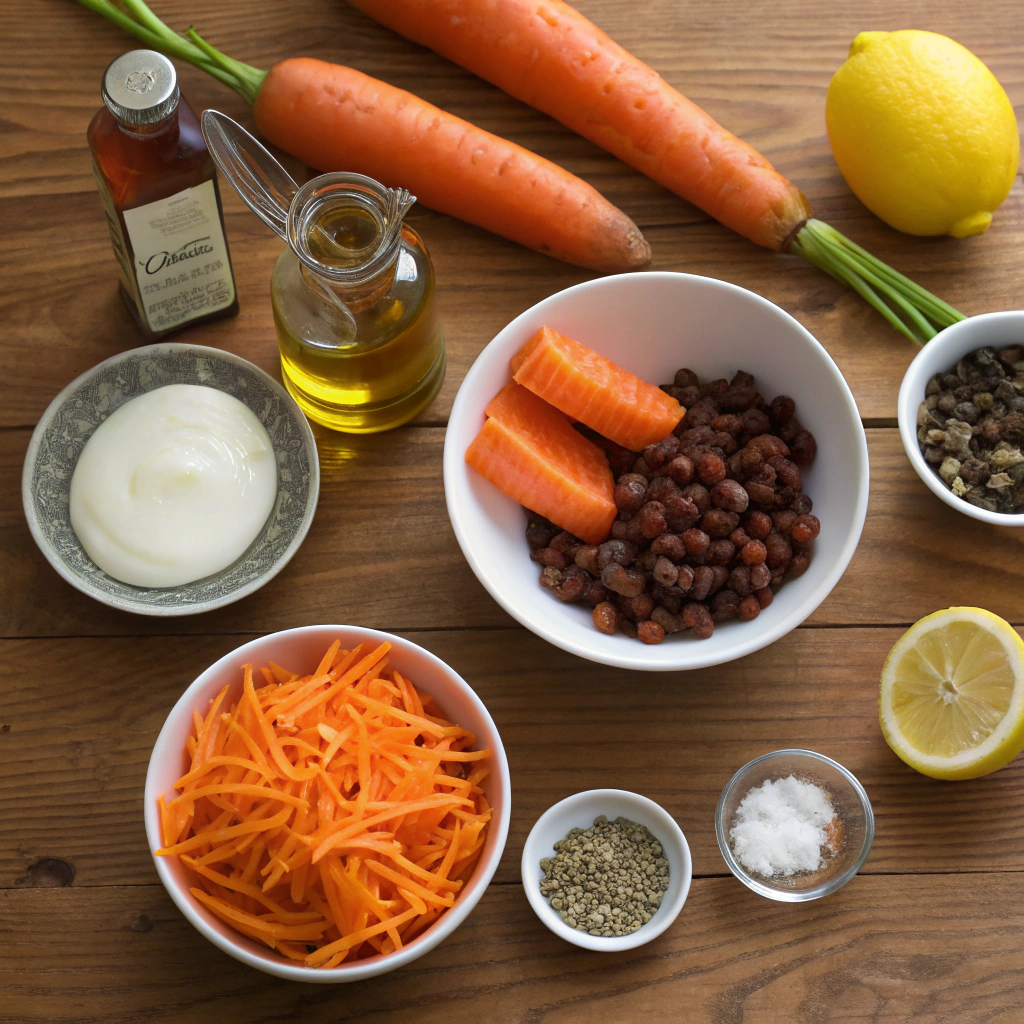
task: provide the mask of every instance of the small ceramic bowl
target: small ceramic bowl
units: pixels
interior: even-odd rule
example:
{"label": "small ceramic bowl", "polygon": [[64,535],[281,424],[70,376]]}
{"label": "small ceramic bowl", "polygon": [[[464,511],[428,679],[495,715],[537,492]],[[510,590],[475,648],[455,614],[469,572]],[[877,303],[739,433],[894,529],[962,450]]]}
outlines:
{"label": "small ceramic bowl", "polygon": [[356,981],[389,972],[420,957],[443,941],[464,921],[482,897],[498,865],[507,839],[511,805],[509,768],[500,735],[486,707],[467,682],[437,656],[404,638],[375,630],[345,625],[317,625],[276,632],[247,643],[219,659],[193,682],[171,710],[154,745],[146,777],[144,811],[146,834],[151,851],[163,846],[157,799],[175,797],[174,783],[188,768],[186,741],[193,727],[193,711],[204,710],[224,685],[230,686],[226,707],[241,695],[243,664],[265,665],[272,661],[290,668],[312,670],[335,638],[348,650],[363,642],[376,646],[385,641],[392,645],[388,657],[390,663],[433,700],[446,717],[474,733],[479,747],[492,751],[491,774],[482,784],[493,811],[482,854],[451,909],[401,950],[324,969],[306,967],[233,930],[191,895],[194,878],[177,856],[154,856],[157,874],[180,911],[203,936],[227,954],[256,969],[287,980],[320,983]]}
{"label": "small ceramic bowl", "polygon": [[[820,898],[838,890],[857,874],[868,856],[874,836],[874,816],[870,801],[863,787],[853,774],[836,762],[811,750],[785,749],[766,754],[753,760],[736,772],[722,791],[716,810],[716,834],[721,852],[731,872],[747,887],[767,898],[785,902],[804,902]],[[769,878],[748,872],[734,857],[728,836],[739,804],[750,791],[768,780],[775,780],[791,776],[823,787],[845,827],[845,842],[841,851],[817,871]]]}
{"label": "small ceramic bowl", "polygon": [[[282,386],[257,367],[238,356],[214,348],[178,343],[162,343],[133,349],[102,362],[73,381],[51,403],[36,426],[28,448],[22,478],[23,505],[32,536],[51,565],[70,584],[96,600],[120,610],[155,616],[174,616],[200,613],[229,604],[256,591],[282,570],[300,546],[312,522],[319,494],[319,466],[315,440],[305,417]],[[235,563],[215,575],[177,587],[148,589],[123,583],[101,571],[85,552],[71,525],[69,510],[70,482],[80,453],[99,424],[124,403],[144,393],[169,384],[206,385],[231,395],[251,408],[268,432],[277,458],[278,491],[273,510],[253,543]]]}
{"label": "small ceramic bowl", "polygon": [[[691,855],[685,836],[674,819],[659,805],[647,798],[631,792],[613,789],[597,789],[577,793],[553,805],[535,823],[525,843],[521,865],[522,881],[530,904],[543,923],[555,934],[573,944],[591,950],[609,952],[631,949],[645,944],[663,933],[677,918],[687,897],[692,877]],[[647,828],[661,844],[669,866],[669,885],[660,905],[649,921],[629,935],[608,937],[591,935],[571,927],[563,920],[539,889],[543,875],[540,859],[555,856],[554,843],[564,838],[572,828],[590,828],[601,814],[612,821],[621,816]]]}
{"label": "small ceramic bowl", "polygon": [[1024,311],[1005,311],[978,315],[957,323],[945,329],[923,346],[910,365],[903,379],[898,398],[898,418],[900,434],[906,453],[919,477],[932,492],[948,505],[966,516],[996,525],[1024,527],[1024,514],[1007,514],[978,508],[954,494],[937,473],[937,468],[926,462],[917,439],[917,414],[919,406],[925,399],[925,389],[933,374],[953,371],[961,358],[982,347],[991,346],[997,349],[1015,344],[1024,344]]}
{"label": "small ceramic bowl", "polygon": [[[517,317],[484,348],[459,389],[448,424],[444,453],[444,484],[448,511],[460,546],[474,573],[496,601],[524,626],[564,650],[593,661],[633,670],[662,671],[702,668],[732,661],[767,646],[803,622],[831,592],[851,560],[863,529],[868,497],[868,454],[864,430],[850,389],[828,353],[800,323],[773,303],[741,287],[709,278],[669,272],[646,272],[599,278],[554,294]],[[816,460],[802,467],[805,490],[822,525],[806,573],[781,587],[774,600],[753,622],[723,622],[709,639],[697,640],[688,631],[667,637],[663,643],[648,646],[621,633],[606,636],[595,629],[590,607],[559,602],[539,586],[540,567],[530,559],[525,537],[526,513],[518,504],[472,470],[465,461],[465,450],[484,424],[487,403],[511,378],[509,359],[544,324],[571,336],[654,385],[670,382],[678,369],[687,366],[707,381],[748,371],[767,401],[783,393],[795,399],[799,420],[817,438]]]}

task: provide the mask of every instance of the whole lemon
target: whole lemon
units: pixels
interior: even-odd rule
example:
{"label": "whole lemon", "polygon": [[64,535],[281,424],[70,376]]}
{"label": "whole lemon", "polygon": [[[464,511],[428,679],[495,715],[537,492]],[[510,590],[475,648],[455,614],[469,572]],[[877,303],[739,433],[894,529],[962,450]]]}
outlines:
{"label": "whole lemon", "polygon": [[984,232],[1012,186],[1018,165],[1020,142],[1015,114],[1006,93],[988,68],[966,48],[944,36],[926,31],[906,30],[893,32],[863,32],[854,39],[847,59],[834,75],[827,94],[826,123],[834,158],[851,189],[868,208],[892,227],[911,234],[966,236]]}

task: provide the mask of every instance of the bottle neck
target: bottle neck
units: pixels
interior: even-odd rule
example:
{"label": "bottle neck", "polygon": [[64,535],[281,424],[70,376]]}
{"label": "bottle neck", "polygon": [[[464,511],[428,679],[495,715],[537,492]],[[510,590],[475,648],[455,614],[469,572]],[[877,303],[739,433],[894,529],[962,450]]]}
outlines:
{"label": "bottle neck", "polygon": [[151,124],[129,124],[115,117],[118,130],[131,138],[144,141],[164,136],[170,133],[177,134],[179,129],[178,110],[176,109],[170,114],[161,120]]}

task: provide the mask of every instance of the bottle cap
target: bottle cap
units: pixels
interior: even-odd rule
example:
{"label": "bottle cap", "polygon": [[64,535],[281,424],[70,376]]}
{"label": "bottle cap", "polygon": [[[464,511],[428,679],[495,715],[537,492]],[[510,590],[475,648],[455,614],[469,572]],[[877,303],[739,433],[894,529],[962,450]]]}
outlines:
{"label": "bottle cap", "polygon": [[105,71],[101,93],[104,104],[117,119],[126,125],[145,125],[157,123],[171,115],[177,107],[179,99],[176,71],[171,61],[156,51],[141,49],[128,52],[114,60]]}

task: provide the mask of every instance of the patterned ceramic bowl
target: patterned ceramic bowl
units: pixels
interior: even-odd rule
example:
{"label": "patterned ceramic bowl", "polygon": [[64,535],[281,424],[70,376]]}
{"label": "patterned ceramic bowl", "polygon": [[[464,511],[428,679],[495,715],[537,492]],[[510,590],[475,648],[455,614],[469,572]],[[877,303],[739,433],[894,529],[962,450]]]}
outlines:
{"label": "patterned ceramic bowl", "polygon": [[[315,440],[306,419],[283,387],[249,361],[217,349],[180,343],[163,343],[137,348],[108,359],[77,378],[56,397],[41,418],[29,444],[22,479],[23,506],[34,539],[55,570],[74,587],[101,602],[118,609],[148,615],[171,616],[201,613],[236,601],[262,587],[284,567],[301,544],[311,524],[319,493],[319,466]],[[250,408],[266,428],[277,456],[278,492],[272,513],[251,546],[234,564],[211,576],[177,587],[148,589],[119,582],[100,570],[84,551],[71,525],[69,510],[70,481],[78,458],[90,435],[113,411],[134,397],[169,384],[205,385],[230,394]]]}

